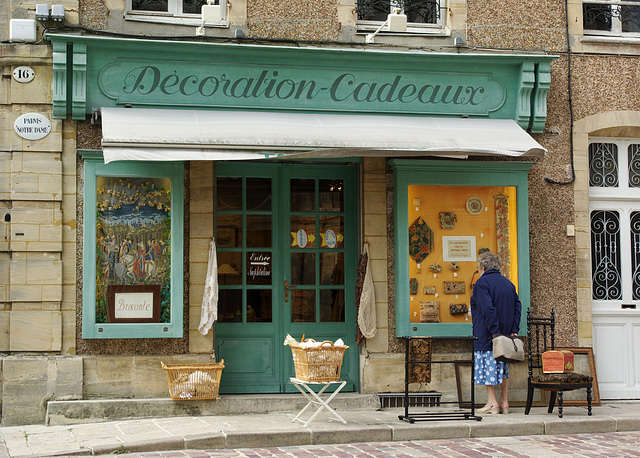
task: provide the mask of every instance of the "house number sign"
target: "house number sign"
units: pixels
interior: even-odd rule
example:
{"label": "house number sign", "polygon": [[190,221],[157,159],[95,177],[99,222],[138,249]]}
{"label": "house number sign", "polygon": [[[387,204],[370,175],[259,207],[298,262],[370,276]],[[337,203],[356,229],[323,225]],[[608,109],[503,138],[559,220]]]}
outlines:
{"label": "house number sign", "polygon": [[25,66],[20,66],[15,68],[13,72],[13,78],[18,82],[23,83],[27,83],[33,80],[35,76],[35,71],[31,67]]}

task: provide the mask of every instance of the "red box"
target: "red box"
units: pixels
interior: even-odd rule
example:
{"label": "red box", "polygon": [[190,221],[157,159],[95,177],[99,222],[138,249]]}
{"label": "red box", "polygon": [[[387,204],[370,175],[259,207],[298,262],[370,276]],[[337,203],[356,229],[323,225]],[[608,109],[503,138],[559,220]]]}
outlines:
{"label": "red box", "polygon": [[547,351],[542,354],[542,359],[543,373],[557,373],[574,372],[574,354],[569,351],[559,351],[553,350],[551,351]]}

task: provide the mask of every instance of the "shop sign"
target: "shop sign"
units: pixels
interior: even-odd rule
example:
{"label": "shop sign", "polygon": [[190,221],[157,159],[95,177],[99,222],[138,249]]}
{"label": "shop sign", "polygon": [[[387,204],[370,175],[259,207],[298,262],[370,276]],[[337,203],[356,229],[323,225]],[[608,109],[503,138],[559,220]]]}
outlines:
{"label": "shop sign", "polygon": [[31,67],[25,66],[20,66],[15,68],[13,72],[13,78],[18,82],[23,83],[27,83],[33,80],[35,76],[35,71]]}
{"label": "shop sign", "polygon": [[271,277],[271,272],[272,256],[270,252],[251,252],[248,256],[248,269],[247,276],[254,280],[261,278],[267,277]]}
{"label": "shop sign", "polygon": [[373,72],[361,69],[314,68],[262,66],[254,65],[203,64],[199,62],[184,62],[179,65],[174,62],[121,59],[117,63],[105,66],[100,73],[99,86],[105,95],[121,104],[125,103],[181,106],[214,106],[290,108],[294,107],[336,111],[356,109],[360,111],[410,113],[486,115],[499,109],[506,101],[506,89],[503,83],[486,72],[409,71],[383,70]]}
{"label": "shop sign", "polygon": [[160,322],[160,305],[161,285],[109,285],[107,289],[107,309],[108,323]]}
{"label": "shop sign", "polygon": [[51,130],[51,123],[48,118],[38,113],[28,113],[17,118],[14,124],[14,130],[21,138],[29,140],[39,140],[47,136]]}

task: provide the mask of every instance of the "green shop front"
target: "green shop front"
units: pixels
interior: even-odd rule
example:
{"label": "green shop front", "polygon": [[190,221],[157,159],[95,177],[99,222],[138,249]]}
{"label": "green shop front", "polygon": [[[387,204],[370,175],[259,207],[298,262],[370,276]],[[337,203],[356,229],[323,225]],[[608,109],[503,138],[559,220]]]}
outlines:
{"label": "green shop front", "polygon": [[[545,150],[526,132],[540,133],[544,127],[551,57],[535,55],[458,54],[307,48],[126,39],[50,34],[54,50],[53,81],[54,116],[100,131],[100,148],[78,148],[82,259],[78,330],[78,354],[213,354],[226,362],[220,390],[227,393],[278,393],[295,391],[288,378],[294,374],[290,349],[282,344],[287,335],[343,342],[349,345],[340,374],[351,391],[368,390],[362,355],[377,351],[384,336],[469,336],[472,330],[467,308],[479,249],[498,252],[525,305],[529,307],[529,275],[527,175],[531,157],[542,156]],[[379,343],[357,345],[356,285],[359,257],[365,242],[380,244],[370,251],[389,253],[385,267],[374,272]],[[216,325],[203,337],[198,332],[202,291],[207,273],[211,237],[216,241],[218,310]],[[394,198],[371,205],[370,183],[375,184]],[[395,326],[390,326],[381,308],[394,306]],[[390,211],[388,221],[377,217]]]}

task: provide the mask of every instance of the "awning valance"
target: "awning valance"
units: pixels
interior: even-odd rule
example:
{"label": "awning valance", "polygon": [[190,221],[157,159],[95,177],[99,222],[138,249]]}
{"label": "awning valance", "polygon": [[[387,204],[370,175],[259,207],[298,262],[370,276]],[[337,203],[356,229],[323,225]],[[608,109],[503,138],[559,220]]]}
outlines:
{"label": "awning valance", "polygon": [[227,111],[115,108],[104,107],[102,111],[102,143],[105,162],[130,160],[176,161],[199,160],[238,160],[272,158],[277,156],[318,158],[329,157],[447,155],[461,156],[472,155],[541,156],[546,150],[513,120],[377,115],[292,113],[287,112]]}

